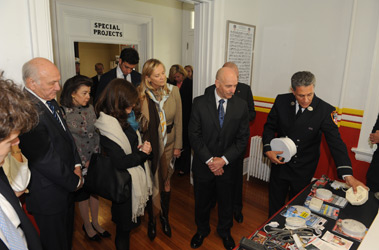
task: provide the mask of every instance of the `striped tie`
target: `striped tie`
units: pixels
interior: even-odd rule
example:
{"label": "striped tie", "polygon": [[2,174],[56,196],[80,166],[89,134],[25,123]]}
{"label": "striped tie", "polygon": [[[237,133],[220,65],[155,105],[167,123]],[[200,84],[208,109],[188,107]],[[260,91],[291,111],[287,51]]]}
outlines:
{"label": "striped tie", "polygon": [[219,101],[219,105],[218,109],[219,117],[220,127],[222,128],[224,120],[224,109],[223,104],[225,101],[224,99],[220,99]]}
{"label": "striped tie", "polygon": [[5,237],[7,242],[8,242],[9,248],[9,249],[14,250],[27,250],[27,248],[25,245],[24,241],[21,236],[19,232],[9,219],[4,213],[0,206],[0,227],[1,231]]}
{"label": "striped tie", "polygon": [[46,101],[47,104],[50,109],[51,110],[54,117],[62,127],[64,129],[65,129],[56,111],[56,106],[54,105],[54,101],[56,100],[52,100],[50,101]]}

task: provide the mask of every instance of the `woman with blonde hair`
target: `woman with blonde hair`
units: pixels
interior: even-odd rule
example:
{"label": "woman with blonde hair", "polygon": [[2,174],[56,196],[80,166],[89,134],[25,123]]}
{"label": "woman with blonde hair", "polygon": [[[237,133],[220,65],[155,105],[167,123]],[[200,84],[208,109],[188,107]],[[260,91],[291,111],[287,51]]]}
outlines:
{"label": "woman with blonde hair", "polygon": [[180,157],[182,145],[182,105],[178,87],[168,84],[163,63],[156,59],[149,59],[144,65],[142,71],[142,81],[139,87],[139,92],[141,108],[141,128],[144,139],[150,141],[153,149],[153,158],[151,165],[153,184],[153,197],[150,197],[147,207],[149,219],[148,226],[148,236],[150,240],[154,240],[156,233],[156,225],[154,215],[153,206],[161,210],[160,215],[160,220],[162,225],[162,229],[167,236],[171,238],[171,230],[168,217],[170,197],[171,192],[170,179],[174,171],[173,166],[174,166],[173,159]]}

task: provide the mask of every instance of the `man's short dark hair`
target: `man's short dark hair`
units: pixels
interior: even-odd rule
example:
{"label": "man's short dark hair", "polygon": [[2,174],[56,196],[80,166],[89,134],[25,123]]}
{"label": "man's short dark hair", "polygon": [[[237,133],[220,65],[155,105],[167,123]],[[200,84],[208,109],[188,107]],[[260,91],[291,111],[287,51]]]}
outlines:
{"label": "man's short dark hair", "polygon": [[300,72],[296,72],[291,78],[291,86],[293,90],[296,90],[296,87],[305,86],[315,85],[315,81],[316,81],[315,77],[311,72],[307,71],[298,71]]}
{"label": "man's short dark hair", "polygon": [[130,64],[134,65],[139,63],[139,55],[137,51],[135,49],[131,48],[126,48],[121,51],[120,60],[121,58],[122,62],[126,62]]}
{"label": "man's short dark hair", "polygon": [[23,91],[11,80],[2,78],[0,74],[0,141],[2,141],[10,135],[14,131],[20,131],[20,133],[24,133],[29,131],[37,124],[38,120],[38,113],[33,104]]}

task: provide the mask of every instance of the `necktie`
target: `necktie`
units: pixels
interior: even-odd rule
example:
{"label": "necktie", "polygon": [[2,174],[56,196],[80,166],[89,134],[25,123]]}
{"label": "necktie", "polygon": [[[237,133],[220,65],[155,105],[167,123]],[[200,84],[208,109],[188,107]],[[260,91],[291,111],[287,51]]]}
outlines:
{"label": "necktie", "polygon": [[54,102],[56,100],[52,100],[50,101],[46,101],[47,104],[50,109],[51,110],[54,117],[59,123],[64,129],[63,123],[62,125],[61,121],[60,118],[59,118],[57,113],[56,111],[57,107]]}
{"label": "necktie", "polygon": [[224,118],[224,109],[223,104],[225,101],[224,99],[220,99],[219,102],[218,110],[219,118],[220,126],[222,129]]}
{"label": "necktie", "polygon": [[124,80],[127,80],[127,75],[124,74],[123,77],[124,75]]}
{"label": "necktie", "polygon": [[27,249],[22,238],[20,234],[16,228],[9,219],[4,213],[1,207],[0,208],[0,226],[1,230],[5,237],[11,250],[25,250]]}
{"label": "necktie", "polygon": [[295,118],[297,119],[301,116],[302,112],[303,112],[301,107],[299,107],[299,109],[296,114]]}

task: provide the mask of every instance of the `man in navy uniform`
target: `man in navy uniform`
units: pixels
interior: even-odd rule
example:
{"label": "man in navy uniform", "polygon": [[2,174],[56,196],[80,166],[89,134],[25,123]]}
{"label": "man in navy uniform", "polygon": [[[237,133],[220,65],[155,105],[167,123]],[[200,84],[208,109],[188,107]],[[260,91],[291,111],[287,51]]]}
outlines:
{"label": "man in navy uniform", "polygon": [[[310,183],[317,167],[320,154],[321,136],[323,132],[336,165],[339,178],[344,179],[348,185],[353,187],[354,191],[358,185],[365,187],[365,185],[353,177],[353,173],[346,146],[342,140],[338,129],[337,120],[338,116],[334,107],[317,97],[314,92],[315,78],[311,72],[303,71],[294,74],[291,79],[291,87],[292,93],[278,95],[272,108],[268,116],[266,124],[264,126],[263,137],[264,153],[271,160],[272,164],[269,187],[269,215],[270,217],[284,205],[287,194],[292,198]],[[276,137],[288,137],[296,144],[297,152],[288,163],[282,162],[282,158],[276,156],[284,152],[271,150],[270,141]]]}

